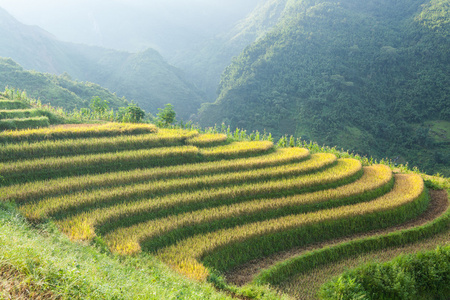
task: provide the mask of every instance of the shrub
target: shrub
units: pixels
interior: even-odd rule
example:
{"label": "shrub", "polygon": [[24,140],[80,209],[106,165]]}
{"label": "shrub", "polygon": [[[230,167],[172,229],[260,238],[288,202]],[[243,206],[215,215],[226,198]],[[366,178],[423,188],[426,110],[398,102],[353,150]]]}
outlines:
{"label": "shrub", "polygon": [[337,278],[329,282],[322,286],[319,293],[322,299],[360,299],[357,297],[365,297],[365,299],[420,299],[421,296],[429,295],[433,295],[435,299],[446,299],[450,290],[450,245],[445,247],[438,247],[436,250],[427,252],[420,252],[414,255],[402,255],[391,261],[386,263],[371,263],[346,272]]}

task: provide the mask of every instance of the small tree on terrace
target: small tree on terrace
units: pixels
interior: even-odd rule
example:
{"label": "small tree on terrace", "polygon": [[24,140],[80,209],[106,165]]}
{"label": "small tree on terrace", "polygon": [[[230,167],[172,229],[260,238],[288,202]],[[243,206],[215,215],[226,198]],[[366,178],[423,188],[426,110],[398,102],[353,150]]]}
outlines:
{"label": "small tree on terrace", "polygon": [[166,126],[173,124],[175,121],[176,113],[173,108],[173,105],[169,103],[165,105],[164,109],[158,109],[157,117],[158,123],[159,125]]}
{"label": "small tree on terrace", "polygon": [[107,111],[109,107],[109,103],[107,100],[103,100],[98,96],[94,97],[93,97],[90,104],[90,107],[94,113],[96,113],[100,115],[106,112],[106,109]]}
{"label": "small tree on terrace", "polygon": [[139,107],[136,104],[132,103],[125,108],[126,107],[120,107],[118,112],[117,119],[118,121],[127,122],[137,123],[141,121],[145,116],[145,112]]}

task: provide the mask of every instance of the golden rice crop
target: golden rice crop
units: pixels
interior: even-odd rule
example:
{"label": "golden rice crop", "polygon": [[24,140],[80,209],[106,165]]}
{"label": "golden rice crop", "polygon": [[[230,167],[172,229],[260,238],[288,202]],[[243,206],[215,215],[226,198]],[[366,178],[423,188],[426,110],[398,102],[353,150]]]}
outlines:
{"label": "golden rice crop", "polygon": [[224,142],[227,140],[227,136],[224,134],[219,134],[205,133],[207,134],[202,134],[187,140],[187,144],[188,144],[199,147],[206,147],[211,145],[212,144],[219,144]]}
{"label": "golden rice crop", "polygon": [[198,131],[194,130],[182,129],[175,129],[159,128],[157,132],[166,136],[177,136],[184,140],[185,141],[199,135]]}
{"label": "golden rice crop", "polygon": [[335,188],[316,192],[296,195],[283,198],[269,199],[263,199],[206,209],[149,221],[128,227],[122,227],[104,236],[103,238],[113,252],[117,252],[121,254],[133,254],[141,251],[140,244],[142,241],[165,233],[178,228],[191,226],[195,224],[208,223],[221,219],[249,215],[259,212],[265,212],[265,218],[269,211],[275,211],[287,207],[291,207],[328,201],[336,199],[342,199],[359,195],[363,196],[366,192],[380,188],[388,184],[392,178],[392,173],[389,167],[382,165],[376,165],[364,168],[364,174],[362,178],[350,184]]}
{"label": "golden rice crop", "polygon": [[62,125],[49,128],[45,128],[21,130],[6,131],[0,132],[0,143],[17,143],[23,141],[34,141],[51,140],[71,138],[102,137],[103,136],[129,135],[145,133],[154,133],[158,131],[157,127],[151,124],[140,124],[118,123],[108,123],[99,125],[97,124],[69,125]]}
{"label": "golden rice crop", "polygon": [[84,155],[55,158],[54,157],[42,159],[27,160],[10,163],[0,163],[0,173],[6,180],[16,180],[20,181],[34,179],[38,176],[45,178],[53,173],[74,174],[81,172],[85,173],[89,171],[100,173],[110,170],[119,169],[127,165],[132,164],[133,166],[146,167],[171,164],[170,159],[177,159],[179,164],[181,158],[185,158],[187,162],[195,160],[198,153],[198,148],[191,146],[178,146],[180,147],[158,148],[143,150],[125,151],[121,152]]}
{"label": "golden rice crop", "polygon": [[206,158],[212,158],[216,159],[218,157],[229,157],[246,155],[251,154],[256,154],[265,152],[273,148],[273,143],[269,141],[244,141],[242,142],[236,142],[226,145],[209,148],[205,148],[200,150],[200,154]]}
{"label": "golden rice crop", "polygon": [[79,139],[50,140],[34,143],[24,142],[0,146],[0,161],[8,161],[22,159],[29,159],[42,157],[59,156],[66,156],[84,154],[89,154],[148,148],[159,147],[165,147],[178,145],[182,145],[185,139],[191,135],[190,132],[168,131],[160,131],[156,133],[136,135]]}
{"label": "golden rice crop", "polygon": [[[71,174],[76,174],[81,170],[99,168],[103,165],[120,165],[128,163],[133,160],[133,164],[137,164],[140,157],[144,157],[148,159],[156,154],[153,162],[146,161],[141,167],[145,167],[163,165],[168,165],[167,160],[162,163],[158,162],[159,157],[166,158],[180,156],[182,152],[188,153],[199,152],[197,147],[192,146],[164,148],[144,150],[126,151],[114,153],[108,153],[84,155],[54,158],[53,157],[41,159],[27,160],[11,163],[0,163],[0,172],[9,182],[14,178],[20,178],[20,181],[29,181],[34,178],[36,172],[47,178],[46,174],[55,173],[61,173],[62,168]],[[240,156],[245,156],[257,153],[262,153],[272,148],[273,144],[270,142],[237,142],[234,150],[228,147],[221,146],[202,150],[201,157],[208,160],[215,160]],[[171,155],[171,149],[176,149]],[[192,161],[192,155],[190,155],[190,161]],[[108,171],[104,169],[103,172]]]}
{"label": "golden rice crop", "polygon": [[[359,161],[352,159],[339,159],[336,165],[318,173],[304,175],[287,179],[274,180],[256,183],[202,190],[170,195],[154,198],[150,201],[146,200],[141,200],[133,202],[127,202],[128,197],[121,195],[124,202],[113,206],[82,213],[59,223],[61,229],[73,239],[89,239],[95,236],[94,230],[97,225],[126,217],[131,222],[135,216],[143,216],[147,217],[152,213],[160,213],[172,209],[184,210],[184,206],[200,205],[204,208],[207,204],[215,207],[219,204],[238,202],[245,198],[269,196],[282,196],[288,194],[298,193],[305,189],[314,187],[318,188],[325,185],[339,182],[360,173],[362,167]],[[21,208],[24,214],[31,219],[39,219],[46,216],[53,208],[44,202],[33,205],[27,205]],[[52,205],[57,201],[51,201]]]}
{"label": "golden rice crop", "polygon": [[13,200],[19,203],[27,202],[31,200],[36,200],[43,197],[68,193],[73,193],[81,190],[115,186],[176,177],[200,176],[225,172],[236,172],[246,170],[256,169],[296,162],[303,160],[309,156],[309,150],[302,148],[283,148],[266,155],[248,158],[191,164],[126,171],[115,172],[97,175],[86,175],[61,178],[50,180],[34,182],[0,188],[1,200]]}
{"label": "golden rice crop", "polygon": [[193,237],[182,241],[177,244],[161,249],[157,256],[169,264],[175,269],[188,277],[199,280],[204,280],[208,274],[208,270],[199,262],[203,257],[209,253],[220,247],[244,241],[253,237],[266,235],[316,223],[326,222],[384,211],[388,211],[414,201],[423,193],[424,187],[423,181],[420,176],[416,175],[395,175],[395,184],[392,191],[372,201],[352,205],[329,209],[303,214],[289,216],[276,219],[248,224],[230,229],[226,229]]}
{"label": "golden rice crop", "polygon": [[[196,177],[156,181],[122,187],[101,189],[93,191],[85,191],[57,197],[49,198],[39,202],[31,204],[23,210],[30,211],[35,215],[47,216],[56,212],[82,206],[82,207],[91,206],[101,203],[116,202],[126,198],[129,201],[145,198],[153,198],[161,194],[165,194],[173,192],[190,191],[224,185],[246,183],[250,181],[260,180],[269,180],[275,178],[297,176],[303,173],[319,169],[336,161],[335,155],[324,153],[312,155],[310,160],[299,163],[240,172],[226,173]],[[31,214],[27,216],[31,219]]]}

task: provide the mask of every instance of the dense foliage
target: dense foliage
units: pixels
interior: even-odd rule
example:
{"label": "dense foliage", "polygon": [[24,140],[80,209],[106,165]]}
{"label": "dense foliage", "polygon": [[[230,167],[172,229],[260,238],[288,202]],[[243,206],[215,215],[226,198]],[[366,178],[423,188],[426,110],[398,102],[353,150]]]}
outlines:
{"label": "dense foliage", "polygon": [[447,299],[450,288],[450,245],[430,252],[419,253],[415,255],[406,255],[398,257],[394,260],[383,264],[379,263],[373,263],[348,271],[341,276],[323,286],[320,293],[322,299],[423,299],[430,299],[427,297],[433,295],[433,299]]}
{"label": "dense foliage", "polygon": [[398,158],[399,162],[407,162],[429,172],[440,172],[448,175],[450,158],[448,133],[450,116],[449,94],[450,42],[448,32],[450,16],[448,12],[449,1],[404,0],[400,1],[373,0],[368,3],[354,0],[334,1],[319,1],[293,0],[288,2],[282,20],[270,33],[245,49],[224,72],[219,88],[220,94],[215,103],[204,105],[200,112],[200,124],[209,126],[223,122],[233,126],[262,131],[266,129],[278,137],[286,133],[305,139],[355,150],[360,153],[379,157]]}

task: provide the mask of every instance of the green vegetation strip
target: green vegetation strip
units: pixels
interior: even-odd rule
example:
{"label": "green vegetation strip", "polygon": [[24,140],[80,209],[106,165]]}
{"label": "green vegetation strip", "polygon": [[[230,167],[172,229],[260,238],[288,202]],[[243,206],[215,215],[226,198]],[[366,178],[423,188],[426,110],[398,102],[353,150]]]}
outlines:
{"label": "green vegetation strip", "polygon": [[337,261],[363,253],[384,249],[390,247],[396,247],[415,242],[422,239],[427,238],[450,228],[450,205],[444,214],[436,219],[421,226],[417,226],[410,229],[406,229],[382,235],[358,239],[306,253],[297,257],[279,263],[268,269],[264,270],[254,278],[254,282],[260,285],[270,284],[277,285],[300,273],[306,272],[318,266]]}
{"label": "green vegetation strip", "polygon": [[9,130],[22,129],[33,128],[46,127],[50,126],[50,121],[48,117],[47,116],[44,116],[40,117],[22,118],[8,119],[4,119],[0,120],[0,130]]}
{"label": "green vegetation strip", "polygon": [[299,244],[305,244],[314,241],[353,232],[360,232],[394,223],[398,223],[415,216],[424,210],[429,202],[425,194],[423,180],[418,175],[395,175],[396,182],[393,190],[385,195],[373,201],[367,202],[298,215],[293,215],[281,218],[249,224],[193,237],[182,241],[175,245],[160,250],[158,256],[178,271],[187,276],[199,280],[205,280],[210,273],[200,261],[213,268],[222,271],[252,259],[290,248]]}
{"label": "green vegetation strip", "polygon": [[174,178],[210,175],[218,173],[229,172],[235,172],[263,168],[297,162],[299,162],[309,157],[309,151],[303,148],[283,148],[269,154],[256,157],[201,163],[162,167],[108,173],[97,175],[90,175],[60,178],[46,181],[40,181],[0,188],[1,200],[15,201],[18,203],[24,203],[33,200],[37,200],[44,197],[55,196],[67,193],[73,193],[78,191],[92,189],[139,183],[140,182]]}
{"label": "green vegetation strip", "polygon": [[78,138],[99,137],[123,135],[132,135],[146,133],[154,133],[159,130],[156,126],[149,124],[144,124],[108,123],[100,125],[96,124],[68,125],[63,125],[50,128],[30,129],[31,130],[10,131],[0,132],[0,143],[17,143],[25,141],[34,142],[48,140],[71,139]]}
{"label": "green vegetation strip", "polygon": [[0,110],[10,110],[21,109],[25,109],[29,107],[26,104],[19,101],[7,100],[0,100]]}
{"label": "green vegetation strip", "polygon": [[109,153],[86,155],[82,155],[70,157],[39,159],[0,164],[0,173],[4,178],[4,183],[7,184],[43,179],[47,179],[62,176],[86,174],[87,173],[103,173],[116,170],[120,170],[143,167],[150,167],[172,165],[198,161],[198,148],[191,146],[178,146],[180,147],[159,148],[144,150],[126,151],[114,153]]}
{"label": "green vegetation strip", "polygon": [[180,132],[176,131],[160,131],[155,134],[145,134],[129,136],[106,137],[82,139],[71,139],[52,141],[44,141],[36,143],[23,142],[21,143],[0,146],[0,161],[4,162],[8,161],[46,157],[79,155],[131,150],[145,149],[159,147],[179,146],[184,145],[184,141],[191,136],[198,133],[191,131]]}
{"label": "green vegetation strip", "polygon": [[[104,236],[104,240],[109,246],[112,251],[122,254],[133,254],[141,251],[140,244],[146,240],[165,234],[178,228],[185,228],[187,232],[182,232],[174,236],[172,240],[180,240],[190,235],[200,234],[200,230],[194,230],[193,225],[205,224],[207,230],[211,231],[257,221],[279,217],[290,214],[304,212],[310,209],[316,210],[325,206],[342,205],[342,201],[335,201],[339,199],[346,199],[344,203],[366,201],[385,193],[391,188],[393,181],[392,173],[389,167],[381,165],[364,167],[364,174],[362,178],[350,184],[333,189],[298,195],[283,198],[265,199],[217,207],[168,217],[147,222],[124,228],[120,228]],[[155,243],[145,248],[154,250]]]}
{"label": "green vegetation strip", "polygon": [[[73,239],[90,239],[95,236],[95,228],[104,224],[118,226],[128,226],[154,218],[159,218],[203,208],[235,203],[249,199],[273,196],[279,197],[308,191],[308,189],[322,189],[328,186],[343,184],[353,181],[362,175],[362,168],[360,162],[352,159],[342,159],[334,166],[321,172],[287,179],[276,180],[259,183],[249,184],[211,189],[169,195],[164,197],[154,198],[150,201],[146,199],[134,202],[129,202],[127,197],[122,197],[122,203],[117,205],[96,210],[91,210],[58,222],[61,229]],[[25,206],[21,208],[25,215],[31,219],[39,219],[45,217],[46,211],[53,208],[42,206],[38,202],[35,206]]]}
{"label": "green vegetation strip", "polygon": [[24,118],[39,117],[44,115],[45,114],[42,110],[36,109],[16,109],[14,110],[0,110],[0,120],[3,119],[9,119]]}
{"label": "green vegetation strip", "polygon": [[450,245],[442,247],[438,247],[435,251],[421,252],[416,254],[402,255],[387,263],[371,263],[346,272],[344,274],[322,286],[319,293],[321,299],[392,299],[429,299],[429,295],[433,295],[433,299],[447,299],[450,293]]}

